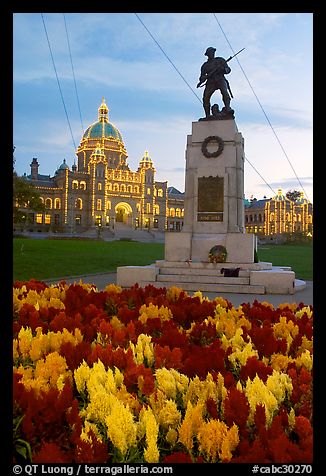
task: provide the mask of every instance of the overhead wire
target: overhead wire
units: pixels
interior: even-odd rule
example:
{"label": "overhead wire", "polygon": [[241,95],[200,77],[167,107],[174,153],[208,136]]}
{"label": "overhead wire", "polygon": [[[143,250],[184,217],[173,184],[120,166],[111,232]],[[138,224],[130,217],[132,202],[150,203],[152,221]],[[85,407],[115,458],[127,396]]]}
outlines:
{"label": "overhead wire", "polygon": [[202,102],[198,95],[197,95],[195,91],[185,78],[180,71],[169,57],[164,50],[160,45],[151,32],[145,24],[141,19],[137,13],[133,13],[138,19],[145,29],[149,35],[153,40],[159,48],[163,54],[170,63],[175,70],[187,85],[192,92],[199,101]]}
{"label": "overhead wire", "polygon": [[[156,39],[149,29],[141,19],[137,13],[134,13],[149,35],[159,48],[163,54],[171,64],[176,71],[193,93],[200,102],[202,105],[202,101],[182,74],[169,57]],[[276,195],[276,193],[273,189],[263,177],[257,170],[247,157],[246,156],[246,160],[249,164],[260,177],[272,192]]]}
{"label": "overhead wire", "polygon": [[74,144],[74,149],[76,150],[77,149],[72,130],[70,122],[68,115],[67,110],[62,91],[54,60],[49,38],[43,14],[41,12],[41,16],[44,28],[47,41],[54,70],[59,90],[62,102],[66,117],[70,132],[73,144]]}
{"label": "overhead wire", "polygon": [[66,35],[68,48],[69,52],[70,60],[72,71],[76,96],[78,107],[81,125],[82,131],[82,136],[84,132],[84,128],[83,123],[81,110],[79,98],[77,87],[76,79],[75,75],[74,68],[71,51],[69,38],[68,31],[65,14],[63,13],[64,22]]}
{"label": "overhead wire", "polygon": [[[308,196],[289,158],[270,120],[257,95],[251,83],[240,62],[236,56],[236,60],[244,76],[248,83],[250,88],[256,99],[275,137],[283,152],[283,153],[287,160],[291,168],[294,173],[296,178],[306,197],[309,200]],[[235,53],[233,48],[224,31],[215,13],[212,13],[219,27],[233,54]]]}

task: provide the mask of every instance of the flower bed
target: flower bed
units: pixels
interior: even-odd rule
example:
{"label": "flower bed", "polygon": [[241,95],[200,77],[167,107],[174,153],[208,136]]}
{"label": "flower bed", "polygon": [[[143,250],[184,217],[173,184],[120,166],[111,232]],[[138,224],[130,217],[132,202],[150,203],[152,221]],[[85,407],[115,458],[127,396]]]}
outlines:
{"label": "flower bed", "polygon": [[35,463],[115,463],[119,462],[142,463],[213,462],[252,463],[312,463],[312,307],[302,304],[284,304],[276,308],[265,302],[244,303],[236,309],[229,301],[219,298],[210,301],[199,292],[189,295],[179,288],[159,289],[149,286],[125,290],[109,284],[104,291],[98,291],[95,286],[82,283],[71,285],[62,282],[49,287],[40,281],[14,282],[14,334],[13,347],[14,369],[14,431],[15,461],[29,461]]}

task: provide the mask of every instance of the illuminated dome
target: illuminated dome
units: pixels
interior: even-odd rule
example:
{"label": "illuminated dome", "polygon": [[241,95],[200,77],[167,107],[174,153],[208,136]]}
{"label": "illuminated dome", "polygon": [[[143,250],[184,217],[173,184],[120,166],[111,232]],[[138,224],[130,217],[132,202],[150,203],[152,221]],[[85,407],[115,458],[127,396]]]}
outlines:
{"label": "illuminated dome", "polygon": [[109,122],[108,114],[109,110],[103,97],[100,107],[98,109],[98,121],[90,125],[86,130],[83,135],[83,139],[110,139],[116,140],[123,143],[123,140],[121,134],[114,124]]}
{"label": "illuminated dome", "polygon": [[286,196],[285,194],[284,196],[282,189],[279,188],[277,192],[277,195],[273,197],[273,200],[276,201],[289,201],[289,200]]}

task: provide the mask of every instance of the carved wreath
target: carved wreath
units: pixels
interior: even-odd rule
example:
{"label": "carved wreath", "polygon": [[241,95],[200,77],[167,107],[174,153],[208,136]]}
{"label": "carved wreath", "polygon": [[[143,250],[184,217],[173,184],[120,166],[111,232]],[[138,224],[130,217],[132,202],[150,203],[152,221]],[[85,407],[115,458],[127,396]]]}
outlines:
{"label": "carved wreath", "polygon": [[[209,136],[203,141],[201,149],[203,154],[206,158],[214,158],[219,156],[222,152],[224,148],[224,143],[222,139],[218,136]],[[207,148],[208,144],[213,141],[218,143],[218,149],[214,152],[209,152]]]}

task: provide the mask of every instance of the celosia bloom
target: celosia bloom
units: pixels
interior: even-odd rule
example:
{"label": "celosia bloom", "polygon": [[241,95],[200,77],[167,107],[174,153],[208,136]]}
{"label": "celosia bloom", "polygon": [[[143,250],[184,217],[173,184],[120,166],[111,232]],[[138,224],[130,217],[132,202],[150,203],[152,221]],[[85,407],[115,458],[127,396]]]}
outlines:
{"label": "celosia bloom", "polygon": [[146,409],[143,409],[140,414],[140,422],[144,425],[145,429],[146,441],[146,447],[144,451],[144,458],[147,463],[155,463],[159,462],[159,451],[157,445],[157,441],[159,429],[159,426],[153,414],[152,410],[150,408]]}
{"label": "celosia bloom", "polygon": [[133,415],[127,407],[115,397],[111,395],[111,400],[110,411],[105,420],[107,427],[107,437],[111,440],[113,445],[119,450],[122,456],[124,456],[128,449],[136,445],[137,426],[134,421]]}
{"label": "celosia bloom", "polygon": [[187,449],[191,453],[193,446],[193,439],[199,428],[203,422],[203,413],[204,405],[201,403],[199,403],[195,406],[192,405],[190,401],[188,401],[186,412],[183,420],[179,429],[179,440]]}
{"label": "celosia bloom", "polygon": [[230,430],[225,423],[221,421],[213,419],[207,422],[203,422],[198,431],[197,436],[199,444],[199,450],[206,458],[210,462],[216,462],[219,460],[226,462],[232,458],[232,451],[234,451],[239,442],[238,428],[234,424]]}

